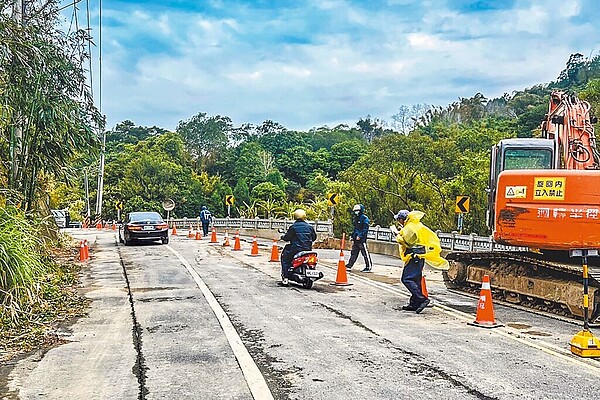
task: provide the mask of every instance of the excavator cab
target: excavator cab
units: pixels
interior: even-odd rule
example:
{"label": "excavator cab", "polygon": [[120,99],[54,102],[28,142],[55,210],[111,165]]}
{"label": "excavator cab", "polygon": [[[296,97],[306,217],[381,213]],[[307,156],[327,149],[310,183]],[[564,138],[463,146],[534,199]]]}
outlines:
{"label": "excavator cab", "polygon": [[487,191],[488,195],[488,208],[486,214],[487,225],[490,231],[494,231],[496,202],[496,195],[499,175],[502,171],[511,170],[550,169],[558,168],[558,161],[555,156],[556,152],[556,145],[554,140],[546,139],[530,139],[519,138],[515,139],[506,139],[501,141],[491,148],[490,172]]}

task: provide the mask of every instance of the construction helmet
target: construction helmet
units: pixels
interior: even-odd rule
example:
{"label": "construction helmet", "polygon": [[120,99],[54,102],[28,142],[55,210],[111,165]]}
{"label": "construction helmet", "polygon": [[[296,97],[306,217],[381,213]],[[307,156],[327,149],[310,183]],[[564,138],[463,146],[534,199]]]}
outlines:
{"label": "construction helmet", "polygon": [[362,208],[360,204],[355,204],[353,207],[353,211],[361,211],[361,207]]}
{"label": "construction helmet", "polygon": [[296,209],[293,214],[294,219],[299,220],[305,220],[306,216],[306,212],[302,209]]}

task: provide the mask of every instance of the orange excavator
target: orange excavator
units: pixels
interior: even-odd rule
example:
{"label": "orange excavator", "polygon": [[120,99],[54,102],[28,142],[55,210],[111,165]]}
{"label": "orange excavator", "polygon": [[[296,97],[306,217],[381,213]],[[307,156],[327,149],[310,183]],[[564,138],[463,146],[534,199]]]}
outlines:
{"label": "orange excavator", "polygon": [[549,110],[541,126],[542,138],[520,138],[503,140],[492,148],[488,194],[487,222],[496,243],[522,247],[524,251],[455,252],[448,254],[452,266],[444,275],[447,287],[477,292],[484,274],[490,275],[495,297],[514,303],[568,316],[588,317],[583,305],[582,269],[589,271],[589,308],[592,322],[600,316],[600,263],[598,257],[590,257],[590,265],[577,264],[578,259],[571,257],[582,253],[596,255],[600,246],[600,155],[597,151],[593,125],[598,120],[590,115],[590,105],[573,94],[556,91],[551,94]]}

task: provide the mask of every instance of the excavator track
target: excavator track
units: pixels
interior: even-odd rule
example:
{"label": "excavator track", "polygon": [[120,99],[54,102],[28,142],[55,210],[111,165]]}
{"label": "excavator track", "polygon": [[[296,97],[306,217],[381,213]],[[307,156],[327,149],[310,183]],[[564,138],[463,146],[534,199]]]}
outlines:
{"label": "excavator track", "polygon": [[[582,266],[561,260],[557,261],[548,261],[544,256],[530,253],[494,252],[452,252],[446,257],[451,261],[449,270],[444,272],[444,280],[447,288],[478,294],[484,274],[489,274],[491,281],[492,295],[496,299],[560,315],[582,319],[584,314],[583,305],[583,289]],[[589,265],[589,302],[591,323],[600,318],[600,266]]]}

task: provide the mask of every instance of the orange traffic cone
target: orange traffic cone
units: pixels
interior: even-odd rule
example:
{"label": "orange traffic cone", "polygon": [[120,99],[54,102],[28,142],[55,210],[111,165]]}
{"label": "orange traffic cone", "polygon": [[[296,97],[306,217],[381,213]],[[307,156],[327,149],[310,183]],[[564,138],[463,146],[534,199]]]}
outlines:
{"label": "orange traffic cone", "polygon": [[116,230],[116,223],[117,222],[113,221],[112,228],[113,231]]}
{"label": "orange traffic cone", "polygon": [[85,258],[86,260],[89,259],[89,244],[86,238],[83,242],[84,244],[85,254]]}
{"label": "orange traffic cone", "polygon": [[277,241],[278,240],[274,239],[270,258],[269,262],[279,262],[279,251]]}
{"label": "orange traffic cone", "polygon": [[102,225],[101,221],[98,221],[96,224],[96,229],[102,229]]}
{"label": "orange traffic cone", "polygon": [[253,236],[253,241],[250,256],[257,256],[259,255],[257,239],[256,236]]}
{"label": "orange traffic cone", "polygon": [[234,237],[235,238],[234,242],[234,246],[232,249],[232,250],[237,251],[242,251],[240,239],[239,232],[236,231],[236,233]]}
{"label": "orange traffic cone", "polygon": [[494,314],[490,281],[489,275],[485,274],[483,278],[479,299],[477,307],[476,320],[468,324],[480,327],[489,328],[501,327],[503,325],[496,322]]}
{"label": "orange traffic cone", "polygon": [[213,227],[211,235],[210,243],[218,243],[217,239],[217,235],[216,228]]}
{"label": "orange traffic cone", "polygon": [[195,236],[195,240],[200,240],[202,239],[202,235],[200,231],[201,230],[197,230]]}
{"label": "orange traffic cone", "polygon": [[348,281],[345,260],[344,258],[343,247],[340,251],[340,257],[338,262],[336,279],[335,283],[330,284],[332,285],[339,286],[347,286],[351,285]]}
{"label": "orange traffic cone", "polygon": [[428,292],[426,284],[425,275],[422,275],[421,284],[421,290],[423,295],[427,298],[429,298]]}
{"label": "orange traffic cone", "polygon": [[192,229],[192,227],[190,224],[188,231],[187,237],[190,238],[194,238],[195,236]]}
{"label": "orange traffic cone", "polygon": [[223,244],[224,247],[230,247],[229,236],[228,237],[228,232],[226,229],[225,234],[225,240]]}
{"label": "orange traffic cone", "polygon": [[79,251],[79,261],[82,262],[86,261],[85,252],[85,246],[83,241],[81,241]]}

